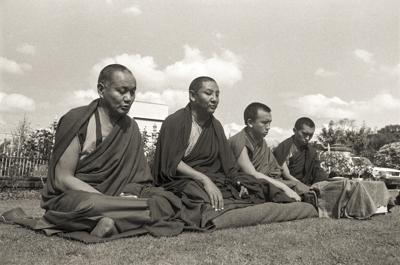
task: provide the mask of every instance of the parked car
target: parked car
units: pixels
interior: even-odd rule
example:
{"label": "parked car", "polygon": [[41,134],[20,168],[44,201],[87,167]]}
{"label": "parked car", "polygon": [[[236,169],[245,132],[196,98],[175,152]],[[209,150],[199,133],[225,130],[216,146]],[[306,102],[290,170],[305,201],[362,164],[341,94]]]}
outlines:
{"label": "parked car", "polygon": [[400,186],[400,170],[391,168],[377,167],[373,167],[373,169],[372,173],[376,179],[379,179],[385,182],[386,186],[389,188],[399,188]]}

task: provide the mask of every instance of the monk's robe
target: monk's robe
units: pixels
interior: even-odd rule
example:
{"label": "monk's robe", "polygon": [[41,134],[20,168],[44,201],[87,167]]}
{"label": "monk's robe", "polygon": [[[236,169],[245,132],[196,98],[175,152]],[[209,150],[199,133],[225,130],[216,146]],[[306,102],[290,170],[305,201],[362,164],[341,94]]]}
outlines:
{"label": "monk's robe", "polygon": [[316,149],[309,145],[302,147],[298,147],[294,142],[294,135],[284,141],[278,145],[274,151],[275,158],[281,167],[285,161],[291,174],[291,175],[299,180],[303,183],[307,185],[311,185],[317,182],[327,180],[328,178],[327,173],[321,168],[320,163]]}
{"label": "monk's robe", "polygon": [[[281,202],[292,202],[293,200],[274,187],[269,185],[266,181],[257,180],[252,176],[238,173],[234,157],[224,133],[223,128],[219,121],[212,116],[203,127],[195,144],[189,144],[193,124],[190,104],[166,118],[162,126],[158,140],[153,169],[153,174],[157,185],[163,186],[166,190],[171,191],[180,197],[187,209],[191,209],[190,220],[199,227],[210,227],[214,218],[226,211],[268,201]],[[211,206],[209,197],[201,183],[184,176],[180,176],[177,171],[177,167],[181,160],[194,169],[208,176],[220,190],[224,199],[224,210],[217,212]],[[245,186],[249,192],[248,198],[239,198],[240,185]]]}
{"label": "monk's robe", "polygon": [[[52,157],[49,163],[48,178],[43,190],[41,206],[46,211],[42,219],[30,219],[20,210],[14,211],[12,210],[4,214],[6,221],[25,225],[34,229],[43,230],[48,234],[60,233],[64,236],[88,242],[105,241],[88,234],[102,217],[109,217],[114,220],[117,229],[119,233],[106,239],[111,239],[147,233],[157,236],[167,236],[179,234],[185,228],[190,227],[190,223],[184,221],[185,217],[180,199],[170,192],[152,186],[153,180],[143,149],[143,145],[137,123],[127,116],[123,116],[116,124],[106,138],[91,152],[81,157],[76,166],[75,177],[87,183],[103,194],[98,194],[75,190],[62,191],[57,187],[55,179],[55,167],[60,158],[73,139],[85,128],[98,107],[98,100],[94,100],[90,105],[74,109],[70,111],[60,119],[57,129]],[[140,198],[124,198],[119,196],[122,192],[134,195]]]}
{"label": "monk's robe", "polygon": [[263,174],[272,178],[280,181],[285,184],[290,188],[297,192],[298,194],[302,194],[310,189],[308,187],[300,182],[291,180],[286,180],[282,179],[282,169],[279,165],[275,158],[271,149],[266,143],[265,139],[257,140],[249,133],[248,128],[244,128],[238,133],[231,137],[230,136],[229,142],[232,150],[237,161],[244,148],[246,147],[249,158],[255,169],[257,171]]}

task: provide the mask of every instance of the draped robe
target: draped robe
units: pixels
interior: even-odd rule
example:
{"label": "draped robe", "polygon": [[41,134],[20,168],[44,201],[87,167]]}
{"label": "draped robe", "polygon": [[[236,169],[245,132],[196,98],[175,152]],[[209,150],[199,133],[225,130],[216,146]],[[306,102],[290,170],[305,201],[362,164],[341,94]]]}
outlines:
{"label": "draped robe", "polygon": [[[58,234],[86,242],[95,242],[127,236],[149,233],[156,236],[167,236],[179,234],[185,228],[190,228],[192,224],[186,221],[184,210],[180,199],[171,193],[159,188],[153,187],[153,179],[145,157],[140,133],[136,122],[127,116],[122,117],[101,144],[91,153],[78,161],[75,173],[75,177],[87,183],[103,194],[98,194],[75,190],[62,191],[57,187],[55,179],[55,168],[60,158],[80,129],[90,118],[98,106],[98,100],[94,100],[90,105],[74,109],[69,112],[60,119],[57,129],[54,148],[48,171],[48,178],[42,193],[41,207],[47,211],[41,219],[31,219],[19,209],[2,214],[6,221],[25,225],[34,229],[43,230],[48,234]],[[102,217],[108,217],[112,218],[119,233],[109,238],[97,238],[88,234]],[[135,195],[140,198],[125,198],[118,196],[123,192]]]}
{"label": "draped robe", "polygon": [[282,179],[282,169],[276,160],[271,148],[269,148],[265,140],[258,141],[249,133],[247,128],[244,128],[238,133],[231,137],[230,136],[229,142],[233,152],[236,159],[238,159],[240,155],[244,148],[246,147],[249,158],[255,169],[257,171],[265,175],[280,181],[287,185],[287,186],[295,191],[299,194],[303,194],[304,192],[308,191],[308,187],[300,182],[291,180],[286,180]]}
{"label": "draped robe", "polygon": [[[320,163],[317,152],[313,147],[308,145],[303,148],[294,148],[294,135],[293,137],[288,138],[281,143],[275,148],[274,153],[276,159],[279,165],[282,166],[284,162],[288,161],[287,165],[291,175],[299,180],[303,183],[307,185],[311,185],[317,182],[325,180],[328,178],[327,173],[321,168]],[[297,150],[291,154],[291,150]]]}
{"label": "draped robe", "polygon": [[[180,197],[186,208],[191,209],[190,220],[200,227],[211,227],[213,219],[224,212],[234,209],[268,201],[281,202],[290,202],[294,201],[279,190],[262,180],[258,180],[252,176],[244,174],[239,174],[234,157],[224,133],[223,128],[219,121],[212,116],[205,125],[195,145],[189,155],[183,156],[188,145],[191,130],[192,118],[190,104],[166,118],[162,126],[158,140],[153,167],[153,175],[157,185],[163,186],[166,190],[171,191]],[[195,170],[200,172],[209,177],[220,190],[224,199],[224,211],[217,212],[211,207],[210,200],[202,184],[185,176],[180,176],[177,171],[177,167],[181,160]],[[239,185],[246,186],[250,195],[246,198],[239,198]]]}

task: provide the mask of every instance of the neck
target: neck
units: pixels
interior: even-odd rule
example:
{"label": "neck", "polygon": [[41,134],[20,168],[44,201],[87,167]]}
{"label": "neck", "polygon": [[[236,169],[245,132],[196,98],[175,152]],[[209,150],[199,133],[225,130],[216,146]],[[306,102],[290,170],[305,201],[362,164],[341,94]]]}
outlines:
{"label": "neck", "polygon": [[202,126],[211,118],[211,115],[207,112],[201,109],[191,106],[191,111],[192,115],[197,123]]}
{"label": "neck", "polygon": [[299,142],[298,141],[295,136],[293,139],[294,144],[299,148],[304,148],[309,144],[304,145],[303,143]]}
{"label": "neck", "polygon": [[263,140],[263,137],[262,136],[257,134],[258,133],[255,133],[253,129],[247,126],[246,129],[246,130],[251,137],[257,142],[259,142]]}
{"label": "neck", "polygon": [[113,112],[108,108],[103,100],[100,100],[98,107],[99,113],[104,115],[100,115],[107,119],[108,122],[114,126],[121,117],[117,114]]}

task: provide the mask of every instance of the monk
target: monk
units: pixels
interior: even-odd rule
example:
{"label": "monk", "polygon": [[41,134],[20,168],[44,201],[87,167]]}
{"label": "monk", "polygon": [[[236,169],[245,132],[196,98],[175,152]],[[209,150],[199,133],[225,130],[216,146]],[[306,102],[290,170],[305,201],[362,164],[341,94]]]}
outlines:
{"label": "monk", "polygon": [[190,220],[200,227],[207,227],[212,219],[229,210],[268,201],[281,202],[292,202],[296,200],[290,197],[264,180],[260,180],[250,175],[238,173],[236,162],[224,133],[222,125],[213,115],[218,106],[220,90],[215,80],[204,75],[193,80],[189,87],[189,104],[168,117],[164,122],[161,128],[156,151],[153,172],[157,185],[163,186],[166,190],[171,191],[180,197],[186,208],[191,209]]}
{"label": "monk", "polygon": [[260,179],[264,179],[269,183],[280,189],[288,196],[298,201],[301,201],[300,195],[308,191],[308,187],[300,182],[282,178],[282,169],[277,162],[271,150],[266,143],[265,138],[269,131],[272,120],[271,109],[263,103],[255,102],[248,105],[244,112],[244,120],[246,127],[238,133],[230,138],[229,142],[241,171],[254,176]]}
{"label": "monk", "polygon": [[315,124],[309,117],[302,117],[297,120],[293,129],[294,135],[280,143],[274,151],[274,154],[279,165],[282,166],[284,177],[289,180],[298,181],[309,186],[317,182],[327,180],[329,175],[321,168],[316,149],[309,145],[309,142],[313,136],[315,131]]}
{"label": "monk", "polygon": [[135,98],[136,80],[130,70],[120,64],[112,64],[105,67],[100,73],[97,87],[99,98],[88,105],[71,110],[60,119],[56,133],[54,150],[50,161],[47,181],[42,192],[41,207],[46,211],[43,218],[34,223],[28,221],[20,211],[13,211],[3,214],[3,220],[27,225],[34,229],[44,230],[48,234],[61,233],[73,238],[87,242],[94,242],[98,239],[111,238],[148,233],[158,236],[179,234],[189,224],[184,222],[184,217],[181,213],[182,205],[180,200],[172,193],[153,187],[153,179],[143,151],[143,144],[137,123],[127,115]]}
{"label": "monk", "polygon": [[[359,181],[352,181],[347,179],[335,180],[329,180],[327,174],[321,167],[316,150],[309,143],[315,131],[315,124],[310,118],[302,117],[297,120],[293,129],[294,135],[280,143],[274,152],[276,159],[283,169],[283,173],[285,178],[295,181],[299,181],[311,187],[310,189],[317,195],[316,200],[320,217],[345,218],[365,219],[370,217],[377,212],[377,206],[386,206],[391,204],[387,191],[384,188],[379,197],[385,198],[384,200],[375,202],[373,198],[373,193],[369,193],[368,186],[375,185],[379,186],[379,183],[375,183]],[[377,187],[373,189],[376,194]]]}

